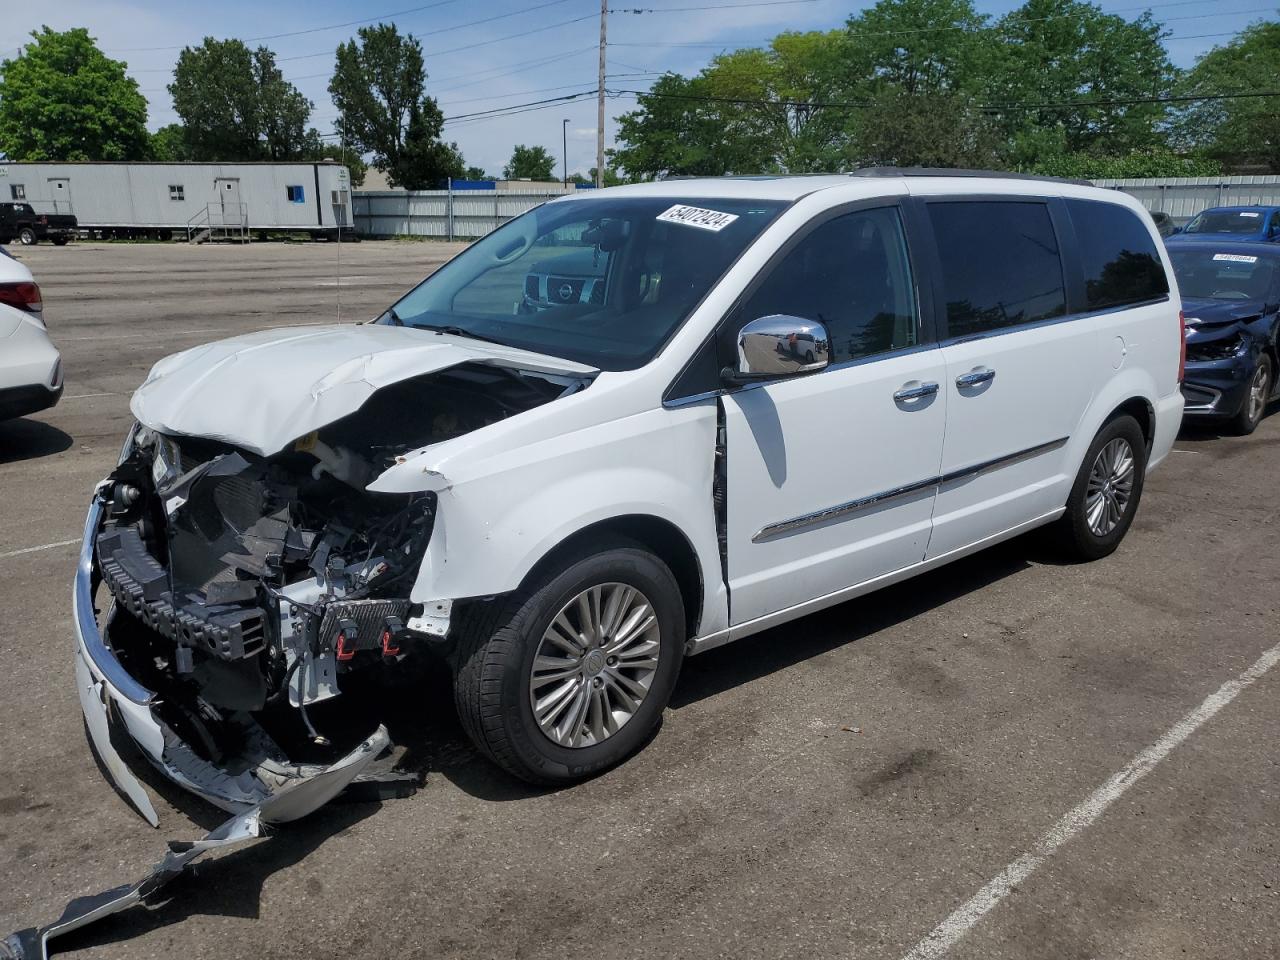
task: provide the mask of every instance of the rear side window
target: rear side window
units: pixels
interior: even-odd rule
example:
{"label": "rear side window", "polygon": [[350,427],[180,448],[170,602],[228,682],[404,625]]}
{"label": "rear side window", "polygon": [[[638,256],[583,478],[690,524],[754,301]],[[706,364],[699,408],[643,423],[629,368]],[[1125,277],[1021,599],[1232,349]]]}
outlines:
{"label": "rear side window", "polygon": [[1066,315],[1066,294],[1060,250],[1047,206],[1042,202],[1010,201],[931,202],[928,207],[942,271],[949,337],[967,336]]}
{"label": "rear side window", "polygon": [[1157,300],[1168,294],[1169,284],[1161,261],[1147,227],[1133,211],[1115,204],[1083,200],[1068,200],[1067,204],[1078,241],[1085,272],[1087,309],[1091,311]]}

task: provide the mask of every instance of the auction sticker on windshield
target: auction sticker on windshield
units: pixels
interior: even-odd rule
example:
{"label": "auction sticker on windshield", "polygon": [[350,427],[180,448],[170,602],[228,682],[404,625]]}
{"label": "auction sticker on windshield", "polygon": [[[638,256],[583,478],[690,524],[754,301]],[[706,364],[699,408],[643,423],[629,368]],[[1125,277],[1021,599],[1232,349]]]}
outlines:
{"label": "auction sticker on windshield", "polygon": [[1224,254],[1220,253],[1213,256],[1213,261],[1224,261],[1244,263],[1256,263],[1258,258],[1257,256],[1237,254]]}
{"label": "auction sticker on windshield", "polygon": [[657,216],[656,220],[682,224],[716,232],[720,231],[738,219],[737,215],[699,207],[677,204]]}

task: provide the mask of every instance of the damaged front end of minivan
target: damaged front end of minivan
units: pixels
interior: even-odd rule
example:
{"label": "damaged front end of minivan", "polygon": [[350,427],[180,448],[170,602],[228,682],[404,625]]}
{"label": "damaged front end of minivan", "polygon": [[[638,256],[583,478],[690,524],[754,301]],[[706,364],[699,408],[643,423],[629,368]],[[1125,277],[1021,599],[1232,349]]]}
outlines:
{"label": "damaged front end of minivan", "polygon": [[[406,366],[377,377],[378,355],[325,366],[324,375],[262,391],[256,401],[277,436],[291,428],[270,416],[271,408],[292,410],[296,425],[328,421],[283,444],[237,423],[236,400],[228,399],[217,439],[178,432],[192,421],[191,382],[216,392],[216,380],[257,346],[182,368],[178,384],[148,381],[135,397],[134,410],[152,421],[134,424],[115,470],[97,488],[89,512],[74,593],[79,694],[93,744],[118,787],[154,826],[157,816],[145,791],[112,744],[111,730],[123,730],[165,777],[233,814],[243,812],[325,770],[325,765],[294,763],[261,719],[294,709],[314,746],[330,745],[307,713],[308,707],[337,696],[352,671],[395,668],[430,637],[422,611],[409,597],[436,522],[436,492],[378,493],[366,489],[376,478],[414,453],[546,403],[583,386],[581,374],[526,370],[483,354],[418,365],[430,371],[413,375]],[[322,412],[313,410],[355,381],[363,388]],[[158,404],[156,393],[178,388],[188,404]],[[313,415],[299,414],[299,404],[310,403]],[[356,752],[371,757],[369,739]]]}

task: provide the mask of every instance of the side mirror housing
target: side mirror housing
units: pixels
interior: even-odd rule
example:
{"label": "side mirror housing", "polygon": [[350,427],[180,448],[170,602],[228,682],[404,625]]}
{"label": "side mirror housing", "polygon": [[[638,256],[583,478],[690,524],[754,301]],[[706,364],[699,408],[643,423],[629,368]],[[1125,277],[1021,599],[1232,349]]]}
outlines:
{"label": "side mirror housing", "polygon": [[820,371],[829,364],[829,334],[822,323],[788,315],[776,314],[755,319],[743,326],[738,334],[736,368],[722,372],[722,377],[733,384],[779,378]]}
{"label": "side mirror housing", "polygon": [[1183,232],[1183,228],[1180,226],[1174,226],[1171,231],[1171,235],[1175,234],[1179,234]]}

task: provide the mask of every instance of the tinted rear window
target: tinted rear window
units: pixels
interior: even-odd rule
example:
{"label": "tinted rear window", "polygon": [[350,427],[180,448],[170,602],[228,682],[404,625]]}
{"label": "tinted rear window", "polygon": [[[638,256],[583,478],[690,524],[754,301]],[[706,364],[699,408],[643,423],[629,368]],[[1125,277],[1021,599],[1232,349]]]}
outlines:
{"label": "tinted rear window", "polygon": [[1155,300],[1167,295],[1169,286],[1162,263],[1146,225],[1135,212],[1119,205],[1099,201],[1068,200],[1067,205],[1076,234],[1085,272],[1087,309],[1093,311]]}
{"label": "tinted rear window", "polygon": [[1065,315],[1066,297],[1059,246],[1047,206],[1039,201],[965,201],[929,203],[929,212],[941,263],[949,336],[965,336]]}

